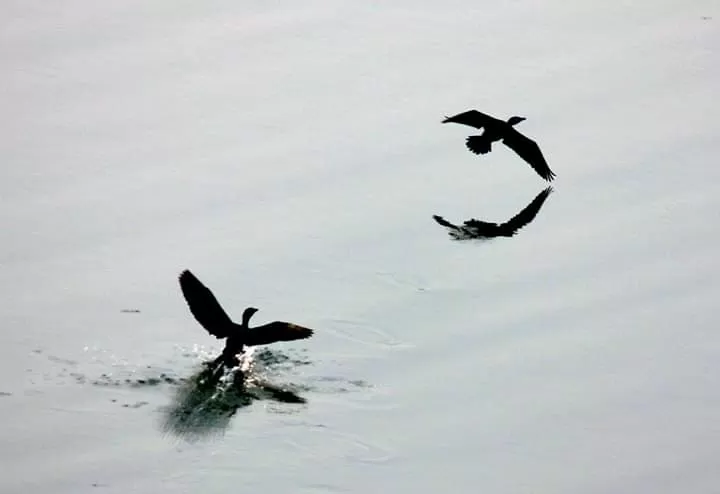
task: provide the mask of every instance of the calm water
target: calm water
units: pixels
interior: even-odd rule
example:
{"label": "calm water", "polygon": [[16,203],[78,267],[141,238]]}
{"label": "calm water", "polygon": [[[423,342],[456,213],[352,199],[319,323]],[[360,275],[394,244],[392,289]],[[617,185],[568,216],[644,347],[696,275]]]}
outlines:
{"label": "calm water", "polygon": [[[715,1],[602,5],[596,2],[448,2],[308,2],[288,8],[261,3],[93,2],[7,2],[0,8],[2,245],[1,262],[0,456],[2,493],[187,493],[261,490],[276,493],[406,492],[562,493],[711,493],[720,485],[720,387],[720,342],[715,313],[720,294],[717,223],[720,207],[718,61],[720,11]],[[229,419],[225,432],[198,439],[163,430],[163,421],[199,364],[221,348],[189,315],[175,278],[186,267],[212,288],[234,318],[249,304],[260,308],[255,321],[288,320],[318,330],[311,340],[275,345],[266,378],[297,391],[305,405],[256,400]],[[517,128],[538,140],[559,179],[537,218],[513,239],[455,242],[431,218],[436,213],[456,222],[473,217],[502,222],[518,212],[546,186],[526,165],[502,145],[480,159],[463,148],[469,128],[439,124],[443,117],[474,107],[503,118],[517,114],[528,118]]]}

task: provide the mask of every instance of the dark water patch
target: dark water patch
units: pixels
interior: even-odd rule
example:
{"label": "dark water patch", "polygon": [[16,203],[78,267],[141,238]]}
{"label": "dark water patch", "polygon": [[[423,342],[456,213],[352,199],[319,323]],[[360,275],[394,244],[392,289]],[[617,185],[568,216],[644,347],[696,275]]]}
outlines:
{"label": "dark water patch", "polygon": [[290,352],[274,351],[268,348],[264,348],[253,353],[252,358],[248,362],[249,367],[258,372],[262,371],[266,374],[274,374],[289,371],[296,368],[312,364],[312,362],[306,355],[307,351],[302,350]]}
{"label": "dark water patch", "polygon": [[63,358],[52,355],[47,355],[47,359],[52,362],[61,364],[65,365],[74,366],[78,364],[78,361]]}
{"label": "dark water patch", "polygon": [[369,389],[374,386],[363,380],[353,379],[347,379],[338,377],[326,376],[318,376],[320,377],[315,377],[310,380],[311,384],[307,385],[307,390],[322,393],[345,393],[359,390],[360,389]]}
{"label": "dark water patch", "polygon": [[89,379],[85,376],[80,374],[73,374],[79,384],[89,383],[95,386],[110,387],[144,388],[151,387],[156,387],[164,385],[181,385],[186,379],[167,372],[161,372],[156,374],[151,371],[140,377],[124,377],[128,374],[121,373],[117,374],[103,373],[98,378]]}
{"label": "dark water patch", "polygon": [[[291,385],[282,386],[274,385],[255,375],[247,367],[228,370],[215,368],[205,365],[201,369],[190,377],[183,385],[178,388],[171,404],[163,409],[161,429],[165,432],[192,442],[211,437],[222,436],[227,429],[233,416],[242,408],[247,407],[257,400],[267,400],[285,404],[301,405],[306,403],[305,398],[301,397]],[[290,413],[287,408],[282,413]]]}
{"label": "dark water patch", "polygon": [[[152,365],[136,365],[105,350],[94,348],[86,347],[85,352],[90,356],[86,361],[74,360],[45,353],[42,349],[37,349],[32,352],[54,364],[53,369],[47,370],[41,374],[30,368],[26,370],[31,383],[41,379],[59,384],[66,384],[72,382],[83,385],[89,385],[101,387],[134,388],[150,388],[179,385],[185,380],[173,370],[167,367],[160,367]],[[97,374],[92,372],[93,368],[98,370]],[[197,353],[193,358],[197,360]],[[46,364],[41,366],[47,368]]]}
{"label": "dark water patch", "polygon": [[149,402],[145,401],[139,401],[132,404],[125,403],[125,404],[121,405],[126,408],[139,408],[149,404]]}
{"label": "dark water patch", "polygon": [[0,397],[7,397],[12,396],[12,393],[8,392],[0,392]]}

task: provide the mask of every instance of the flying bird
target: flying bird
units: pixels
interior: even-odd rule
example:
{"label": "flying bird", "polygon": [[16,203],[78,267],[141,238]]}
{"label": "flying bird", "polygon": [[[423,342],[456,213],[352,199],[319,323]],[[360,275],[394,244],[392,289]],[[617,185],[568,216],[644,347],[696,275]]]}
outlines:
{"label": "flying bird", "polygon": [[489,154],[493,142],[500,141],[513,150],[524,160],[546,181],[552,181],[555,175],[550,169],[539,147],[536,142],[517,131],[513,126],[527,119],[523,117],[512,116],[506,122],[475,110],[470,110],[454,116],[445,118],[441,123],[458,123],[484,130],[481,135],[469,136],[466,141],[466,147],[475,154]]}
{"label": "flying bird", "polygon": [[179,281],[183,295],[195,319],[212,335],[220,339],[226,338],[226,345],[221,355],[215,360],[214,364],[223,363],[229,367],[236,367],[239,363],[237,355],[243,352],[245,346],[252,346],[268,344],[280,341],[289,341],[308,338],[313,335],[314,330],[286,322],[276,321],[252,328],[248,326],[250,318],[259,310],[250,306],[243,312],[241,325],[233,322],[223,309],[211,291],[195,276],[188,270],[184,270],[179,277]]}
{"label": "flying bird", "polygon": [[548,187],[542,191],[521,211],[505,223],[500,224],[473,219],[465,221],[463,225],[456,225],[449,222],[439,215],[434,215],[433,218],[436,222],[448,229],[448,233],[456,240],[479,239],[486,239],[498,237],[512,237],[521,229],[534,220],[548,197],[553,190],[552,187]]}

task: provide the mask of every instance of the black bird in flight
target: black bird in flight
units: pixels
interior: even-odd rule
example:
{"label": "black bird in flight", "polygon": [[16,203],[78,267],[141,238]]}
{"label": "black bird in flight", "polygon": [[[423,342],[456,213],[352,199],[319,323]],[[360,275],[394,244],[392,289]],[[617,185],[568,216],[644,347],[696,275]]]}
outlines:
{"label": "black bird in flight", "polygon": [[449,222],[439,215],[434,215],[433,218],[436,222],[448,229],[448,233],[456,240],[479,239],[487,239],[497,237],[512,237],[521,229],[534,220],[548,197],[553,190],[552,187],[548,187],[542,191],[521,211],[508,221],[500,224],[473,219],[465,221],[463,225],[458,226]]}
{"label": "black bird in flight", "polygon": [[199,323],[212,335],[220,339],[227,338],[225,347],[221,355],[212,364],[224,363],[227,367],[236,367],[239,363],[237,355],[243,352],[245,346],[252,346],[268,344],[280,341],[289,341],[307,338],[313,335],[313,330],[290,323],[277,321],[252,328],[248,326],[249,320],[259,310],[253,307],[247,307],[243,313],[241,324],[234,323],[223,309],[211,291],[196,277],[188,270],[184,270],[179,276],[179,280],[182,291],[191,312]]}
{"label": "black bird in flight", "polygon": [[535,170],[545,181],[552,181],[555,175],[550,169],[539,147],[536,142],[517,131],[514,127],[517,123],[524,121],[525,117],[513,116],[506,122],[475,110],[470,110],[454,116],[445,118],[441,123],[459,123],[480,129],[484,129],[481,135],[469,136],[466,141],[466,147],[475,154],[489,154],[493,142],[500,141],[513,150]]}

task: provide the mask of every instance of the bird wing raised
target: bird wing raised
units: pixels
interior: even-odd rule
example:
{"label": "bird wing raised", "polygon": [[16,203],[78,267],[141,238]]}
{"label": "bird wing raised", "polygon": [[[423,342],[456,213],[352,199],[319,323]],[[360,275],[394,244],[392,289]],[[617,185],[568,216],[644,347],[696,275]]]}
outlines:
{"label": "bird wing raised", "polygon": [[556,175],[550,169],[539,147],[536,142],[522,134],[513,128],[510,128],[503,137],[503,143],[514,151],[524,160],[544,179],[551,182]]}
{"label": "bird wing raised", "polygon": [[228,336],[233,326],[233,322],[223,309],[211,291],[197,278],[188,270],[184,270],[179,276],[179,280],[182,291],[191,312],[199,323],[211,334],[219,338],[224,338]]}
{"label": "bird wing raised", "polygon": [[480,129],[493,122],[502,122],[495,118],[476,110],[469,110],[451,117],[446,117],[441,123],[456,123],[466,125]]}
{"label": "bird wing raised", "polygon": [[512,236],[518,231],[534,220],[548,197],[553,190],[552,187],[548,187],[542,191],[521,211],[508,221],[499,226],[508,236]]}
{"label": "bird wing raised", "polygon": [[245,345],[251,346],[268,344],[280,341],[289,341],[308,338],[313,335],[314,330],[290,323],[278,321],[275,321],[270,323],[252,328],[247,331],[244,340]]}

